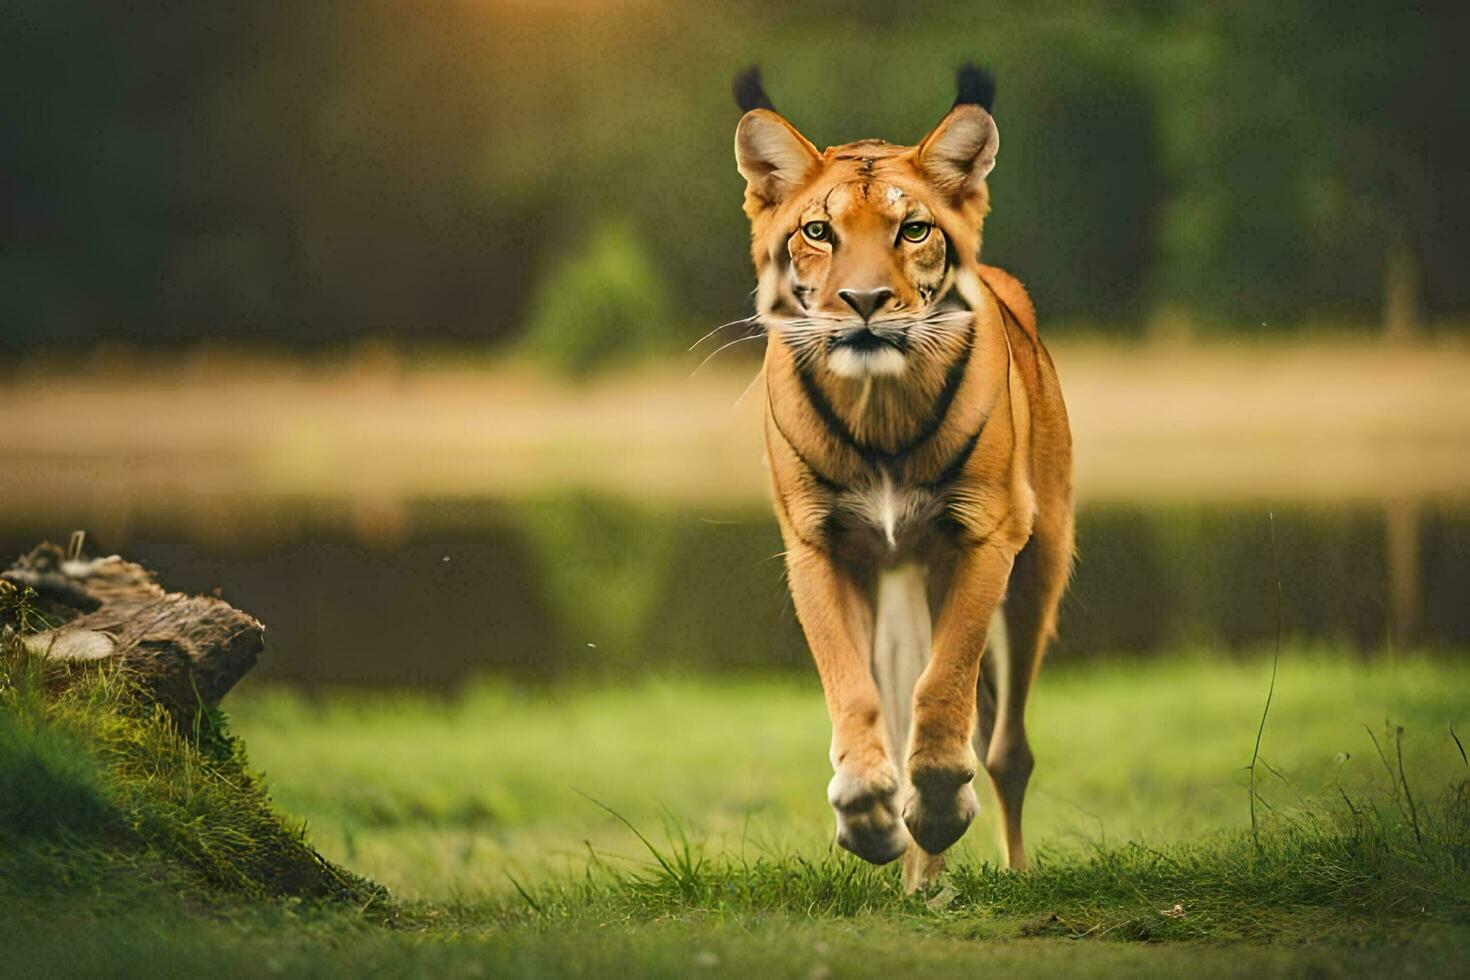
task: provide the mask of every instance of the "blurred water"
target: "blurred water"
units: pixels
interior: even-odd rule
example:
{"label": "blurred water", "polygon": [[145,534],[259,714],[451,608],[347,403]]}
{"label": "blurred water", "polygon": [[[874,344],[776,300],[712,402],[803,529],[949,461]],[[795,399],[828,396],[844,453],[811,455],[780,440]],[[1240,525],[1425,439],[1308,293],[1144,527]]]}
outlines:
{"label": "blurred water", "polygon": [[[119,551],[158,570],[169,588],[220,593],[268,624],[268,651],[253,679],[310,686],[333,683],[446,687],[483,673],[551,679],[598,673],[759,668],[806,669],[807,655],[785,591],[775,524],[759,506],[723,512],[649,509],[610,500],[567,496],[516,502],[479,499],[433,500],[383,507],[286,500],[216,505],[203,516],[145,507],[134,513],[102,508],[89,517],[90,548],[97,553]],[[1333,643],[1370,654],[1411,645],[1470,650],[1470,510],[1460,505],[1386,503],[1292,508],[1275,512],[1276,562],[1265,507],[1091,506],[1080,513],[1079,562],[1054,658],[1159,654],[1194,646],[1258,650],[1276,635],[1275,570],[1280,567],[1286,637]],[[65,518],[35,512],[0,518],[0,553],[13,556],[42,539],[64,540],[77,513],[70,507]]]}

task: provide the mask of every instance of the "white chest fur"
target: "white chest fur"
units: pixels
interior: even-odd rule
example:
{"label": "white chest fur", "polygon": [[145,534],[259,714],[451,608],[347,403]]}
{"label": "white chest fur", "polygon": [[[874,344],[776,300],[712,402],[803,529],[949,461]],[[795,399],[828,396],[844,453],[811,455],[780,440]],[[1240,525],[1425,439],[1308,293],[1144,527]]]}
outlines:
{"label": "white chest fur", "polygon": [[838,508],[849,520],[875,533],[889,554],[897,554],[905,542],[929,526],[941,509],[941,501],[930,488],[907,486],[896,482],[886,470],[881,470],[869,483],[844,491],[838,499]]}

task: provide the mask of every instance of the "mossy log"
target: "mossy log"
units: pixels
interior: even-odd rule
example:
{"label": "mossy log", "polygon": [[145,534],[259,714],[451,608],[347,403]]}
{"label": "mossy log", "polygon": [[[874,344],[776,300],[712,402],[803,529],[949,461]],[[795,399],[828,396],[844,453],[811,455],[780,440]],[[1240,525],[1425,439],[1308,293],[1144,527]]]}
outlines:
{"label": "mossy log", "polygon": [[53,659],[76,661],[113,661],[164,706],[183,730],[191,728],[200,708],[215,705],[254,666],[264,646],[264,627],[259,621],[218,598],[164,591],[151,572],[116,555],[91,559],[69,558],[61,548],[45,543],[0,574],[0,579],[33,592],[26,600],[30,625],[40,630],[22,634],[22,641],[33,653]]}

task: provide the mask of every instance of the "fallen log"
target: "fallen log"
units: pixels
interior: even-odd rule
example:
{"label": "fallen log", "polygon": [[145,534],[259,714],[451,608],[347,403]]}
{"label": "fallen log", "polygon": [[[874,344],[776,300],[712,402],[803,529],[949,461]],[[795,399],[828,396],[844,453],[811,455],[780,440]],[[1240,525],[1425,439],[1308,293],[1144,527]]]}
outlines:
{"label": "fallen log", "polygon": [[182,731],[189,731],[202,707],[215,705],[254,666],[264,646],[264,627],[259,621],[218,598],[165,591],[146,568],[115,555],[86,560],[55,545],[44,543],[0,574],[12,594],[25,599],[11,604],[24,611],[29,623],[20,623],[21,642],[34,654],[56,660],[114,662],[170,713]]}

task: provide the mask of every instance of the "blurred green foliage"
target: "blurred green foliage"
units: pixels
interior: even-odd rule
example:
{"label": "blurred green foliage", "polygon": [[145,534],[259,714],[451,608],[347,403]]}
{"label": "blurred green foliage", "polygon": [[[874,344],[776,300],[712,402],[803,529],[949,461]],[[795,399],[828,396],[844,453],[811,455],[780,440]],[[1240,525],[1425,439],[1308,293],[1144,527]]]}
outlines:
{"label": "blurred green foliage", "polygon": [[656,350],[667,338],[672,309],[668,289],[631,222],[609,219],[592,228],[585,240],[575,242],[572,253],[559,257],[549,272],[539,280],[532,297],[525,335],[526,347],[533,353],[582,375],[600,364]]}
{"label": "blurred green foliage", "polygon": [[[541,346],[566,343],[571,365],[623,349],[573,329],[583,301],[618,309],[598,323],[657,320],[635,334],[673,354],[709,326],[743,313],[751,278],[730,139],[737,117],[727,80],[748,62],[762,63],[775,104],[820,146],[872,135],[912,143],[947,110],[954,66],[975,58],[996,68],[1001,139],[985,256],[1023,277],[1050,325],[1082,322],[1133,335],[1159,308],[1226,325],[1276,329],[1323,317],[1373,322],[1384,308],[1386,270],[1394,267],[1416,316],[1442,318],[1466,313],[1470,194],[1462,173],[1470,82],[1454,47],[1468,23],[1464,6],[1438,0],[1409,9],[1389,1],[1126,5],[1078,0],[1019,5],[857,3],[838,12],[809,0],[711,5],[583,0],[543,3],[168,4],[134,8],[13,0],[0,27],[0,80],[7,92],[0,162],[0,345],[28,347],[47,339],[234,337],[241,340],[318,341],[372,334],[491,341],[533,325]],[[669,309],[610,300],[605,276],[667,281]]]}

